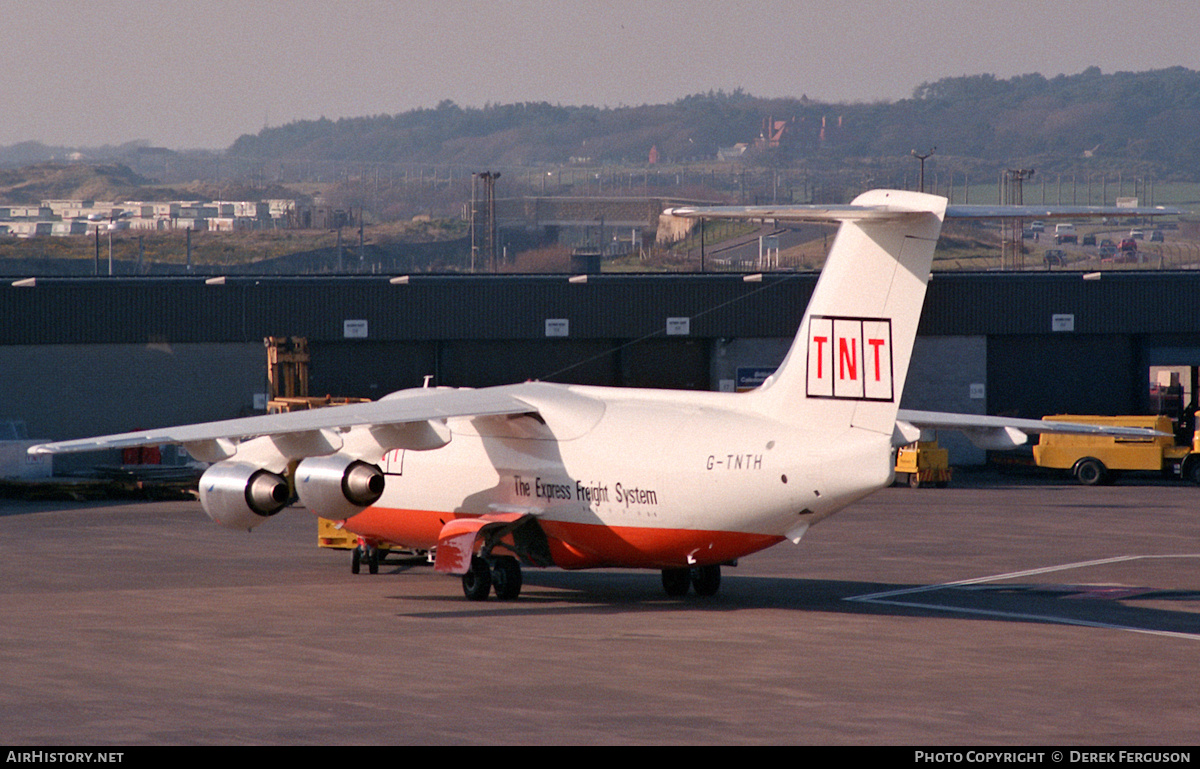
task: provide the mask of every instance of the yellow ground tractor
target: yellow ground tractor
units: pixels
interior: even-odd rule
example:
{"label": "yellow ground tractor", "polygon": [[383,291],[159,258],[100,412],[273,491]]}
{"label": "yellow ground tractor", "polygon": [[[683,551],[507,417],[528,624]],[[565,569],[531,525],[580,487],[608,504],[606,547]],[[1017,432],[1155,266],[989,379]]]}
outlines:
{"label": "yellow ground tractor", "polygon": [[922,485],[933,483],[939,488],[947,488],[951,475],[947,450],[940,448],[936,440],[931,441],[917,441],[899,448],[897,452],[895,469],[897,482],[902,482],[906,479],[910,488],[918,488]]}
{"label": "yellow ground tractor", "polygon": [[318,517],[318,546],[352,551],[351,570],[354,574],[360,573],[361,567],[365,564],[370,574],[378,574],[379,564],[390,554],[395,553],[405,557],[423,557],[427,554],[400,548],[389,542],[372,543],[368,542],[354,534],[343,530],[338,522]]}
{"label": "yellow ground tractor", "polygon": [[1166,434],[1150,437],[1134,437],[1043,433],[1033,449],[1035,463],[1041,467],[1068,470],[1081,484],[1092,485],[1111,483],[1114,473],[1124,471],[1144,471],[1159,472],[1165,477],[1174,477],[1200,483],[1200,440],[1194,433],[1185,436],[1191,443],[1177,442],[1173,420],[1166,416],[1123,416],[1057,415],[1044,417],[1048,421],[1061,421],[1110,426],[1147,428]]}

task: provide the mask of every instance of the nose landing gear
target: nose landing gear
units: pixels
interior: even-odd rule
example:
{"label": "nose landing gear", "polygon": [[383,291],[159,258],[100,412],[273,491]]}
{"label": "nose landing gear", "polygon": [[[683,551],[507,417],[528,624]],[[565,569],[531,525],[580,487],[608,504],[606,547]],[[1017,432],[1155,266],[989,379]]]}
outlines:
{"label": "nose landing gear", "polygon": [[360,544],[354,548],[352,552],[351,571],[354,574],[359,574],[361,570],[361,565],[365,560],[370,574],[378,574],[379,566],[381,555],[379,548],[369,545],[364,545]]}

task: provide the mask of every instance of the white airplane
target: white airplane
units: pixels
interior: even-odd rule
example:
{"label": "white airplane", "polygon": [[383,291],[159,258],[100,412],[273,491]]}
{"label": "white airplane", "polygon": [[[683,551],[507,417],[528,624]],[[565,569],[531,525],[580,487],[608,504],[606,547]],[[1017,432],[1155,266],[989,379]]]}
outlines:
{"label": "white airplane", "polygon": [[1011,446],[1024,441],[1024,431],[1103,431],[1095,426],[898,411],[938,234],[946,216],[982,216],[1147,215],[1147,210],[948,207],[944,197],[883,189],[860,195],[851,205],[674,209],[672,215],[841,222],[840,230],[785,361],[763,386],[749,393],[688,392],[564,385],[536,382],[480,389],[425,388],[398,392],[371,403],[36,445],[33,454],[177,443],[211,466],[199,481],[202,506],[217,523],[248,531],[279,512],[289,501],[288,467],[300,500],[312,513],[340,522],[370,545],[383,542],[436,551],[435,569],[461,576],[468,599],[515,599],[521,590],[521,565],[568,568],[625,567],[661,570],[666,593],[711,595],[720,588],[721,566],[785,540],[799,541],[809,527],[893,481],[894,446],[910,442],[921,427],[964,428],[986,446]]}

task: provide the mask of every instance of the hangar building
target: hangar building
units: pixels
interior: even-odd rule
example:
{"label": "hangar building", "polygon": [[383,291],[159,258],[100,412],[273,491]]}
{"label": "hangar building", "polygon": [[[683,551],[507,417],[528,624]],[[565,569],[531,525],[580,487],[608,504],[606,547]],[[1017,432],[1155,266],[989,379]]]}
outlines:
{"label": "hangar building", "polygon": [[[436,385],[477,387],[532,379],[622,386],[723,389],[751,386],[779,363],[791,342],[817,275],[779,272],[752,283],[730,274],[589,275],[585,283],[564,276],[412,276],[404,282],[383,277],[38,279],[0,286],[0,419],[24,420],[32,437],[61,440],[112,432],[242,416],[262,408],[266,389],[263,338],[269,336],[306,336],[311,354],[310,393],[374,397],[419,384],[429,374]],[[1146,414],[1153,410],[1148,386],[1153,370],[1174,366],[1189,399],[1195,390],[1200,347],[1200,272],[1113,271],[1093,280],[1071,272],[934,273],[902,406],[909,408],[1028,417],[1055,413]],[[951,452],[954,463],[982,461],[983,453],[957,443]]]}

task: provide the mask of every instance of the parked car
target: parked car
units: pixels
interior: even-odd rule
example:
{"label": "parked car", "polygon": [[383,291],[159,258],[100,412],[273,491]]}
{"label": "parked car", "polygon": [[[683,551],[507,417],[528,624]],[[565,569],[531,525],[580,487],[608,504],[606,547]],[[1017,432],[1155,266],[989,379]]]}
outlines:
{"label": "parked car", "polygon": [[1164,242],[1164,233],[1160,230],[1154,230],[1152,233],[1150,238],[1151,242]]}
{"label": "parked car", "polygon": [[1131,238],[1127,238],[1122,240],[1119,246],[1119,253],[1115,256],[1115,261],[1122,262],[1136,262],[1138,258],[1138,251],[1137,242]]}
{"label": "parked car", "polygon": [[1081,245],[1086,246],[1096,246],[1097,241],[1095,234],[1087,234],[1082,236],[1081,241]]}
{"label": "parked car", "polygon": [[1055,237],[1056,245],[1061,245],[1065,243],[1078,243],[1078,238],[1077,233],[1073,224],[1069,223],[1064,223],[1055,225]]}
{"label": "parked car", "polygon": [[1134,240],[1144,240],[1144,231],[1135,229],[1130,231],[1129,235],[1129,239]]}

